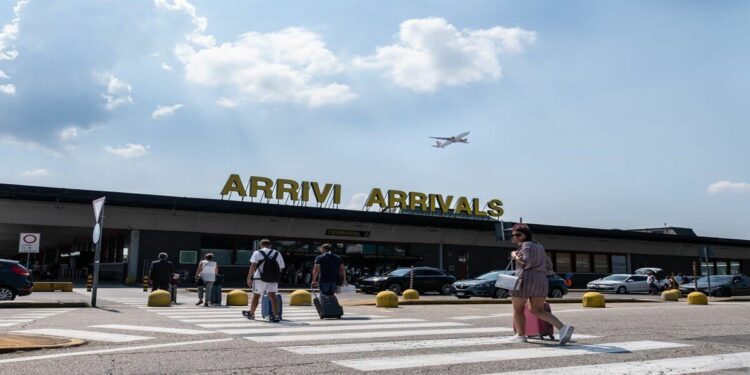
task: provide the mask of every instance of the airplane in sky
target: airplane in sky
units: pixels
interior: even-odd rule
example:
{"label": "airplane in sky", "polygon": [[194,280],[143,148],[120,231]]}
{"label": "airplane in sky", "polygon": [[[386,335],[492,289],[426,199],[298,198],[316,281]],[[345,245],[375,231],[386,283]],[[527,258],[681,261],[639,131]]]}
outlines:
{"label": "airplane in sky", "polygon": [[[455,143],[468,143],[467,137],[471,132],[464,132],[456,136],[450,137],[429,137],[435,139],[436,139],[435,143],[432,147],[440,148],[444,148],[449,145]],[[440,142],[441,139],[444,142]]]}

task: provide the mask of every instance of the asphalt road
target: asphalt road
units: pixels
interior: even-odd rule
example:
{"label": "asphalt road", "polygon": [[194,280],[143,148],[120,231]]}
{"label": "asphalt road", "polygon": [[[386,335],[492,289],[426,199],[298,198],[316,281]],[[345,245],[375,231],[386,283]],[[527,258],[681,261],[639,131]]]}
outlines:
{"label": "asphalt road", "polygon": [[[145,294],[135,288],[100,289],[99,308],[61,309],[0,309],[1,331],[89,338],[89,343],[81,347],[0,355],[0,374],[147,374],[176,373],[341,374],[374,372],[389,374],[487,374],[538,370],[542,373],[664,374],[691,373],[733,374],[750,372],[750,302],[713,303],[707,306],[689,306],[685,302],[609,304],[605,309],[584,309],[578,304],[555,304],[551,307],[560,319],[576,326],[575,343],[561,348],[551,341],[532,340],[528,343],[508,343],[502,338],[511,334],[510,305],[426,305],[384,309],[366,306],[346,308],[346,320],[320,322],[312,307],[285,307],[285,323],[250,322],[240,317],[239,308],[193,306],[194,296],[180,295],[179,300],[187,303],[168,308],[145,308]],[[593,370],[567,367],[597,365]]]}

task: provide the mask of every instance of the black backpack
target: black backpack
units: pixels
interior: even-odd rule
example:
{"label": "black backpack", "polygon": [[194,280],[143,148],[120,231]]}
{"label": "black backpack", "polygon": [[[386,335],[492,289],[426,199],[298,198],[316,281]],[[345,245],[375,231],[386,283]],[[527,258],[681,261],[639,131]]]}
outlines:
{"label": "black backpack", "polygon": [[[281,278],[281,273],[279,265],[277,261],[278,253],[277,251],[272,251],[274,255],[270,256],[265,252],[260,251],[264,258],[259,262],[258,267],[265,263],[261,272],[260,270],[261,280],[268,283],[278,283]],[[270,259],[272,262],[265,262]]]}

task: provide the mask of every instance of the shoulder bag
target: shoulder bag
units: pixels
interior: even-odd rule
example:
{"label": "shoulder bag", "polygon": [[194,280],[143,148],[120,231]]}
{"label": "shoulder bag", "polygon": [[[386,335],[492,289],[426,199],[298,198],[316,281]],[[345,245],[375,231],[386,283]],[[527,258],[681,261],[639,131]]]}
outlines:
{"label": "shoulder bag", "polygon": [[[516,275],[511,275],[500,273],[502,274],[498,274],[498,279],[496,280],[495,287],[508,290],[510,291],[517,290],[519,286],[519,279]],[[506,268],[506,271],[512,269],[513,262],[515,261],[511,260]]]}

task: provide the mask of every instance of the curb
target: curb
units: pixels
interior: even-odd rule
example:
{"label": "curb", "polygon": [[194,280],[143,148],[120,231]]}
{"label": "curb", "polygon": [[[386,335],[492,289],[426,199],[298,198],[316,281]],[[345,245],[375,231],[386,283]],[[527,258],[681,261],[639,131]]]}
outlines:
{"label": "curb", "polygon": [[[65,348],[83,345],[88,342],[80,339],[64,338],[55,338],[44,336],[18,335],[10,335],[0,335],[0,353],[6,353],[20,351],[25,351],[45,349],[54,349]],[[33,342],[37,340],[37,344]]]}
{"label": "curb", "polygon": [[2,302],[0,305],[0,309],[5,308],[86,308],[91,306],[88,303],[84,302]]}
{"label": "curb", "polygon": [[[248,288],[222,288],[222,293],[228,293],[232,291],[237,290],[243,291],[247,293],[253,293],[252,289]],[[298,290],[304,290],[308,291],[312,293],[313,289],[307,288],[302,288],[294,289],[285,288],[281,289],[277,289],[279,293],[291,293]],[[193,293],[197,293],[197,288],[192,287],[190,288],[184,288],[185,291]]]}
{"label": "curb", "polygon": [[[467,305],[500,304],[511,304],[512,300],[506,299],[499,300],[491,299],[461,300],[407,300],[399,299],[399,305]],[[628,298],[622,298],[620,299],[608,299],[607,303],[650,303],[663,302],[659,300]],[[375,302],[367,300],[368,301],[342,301],[340,305],[347,306],[375,306]],[[549,298],[545,301],[549,303],[559,303],[563,304],[576,303],[582,303],[582,299],[569,299],[571,298],[555,299]]]}

